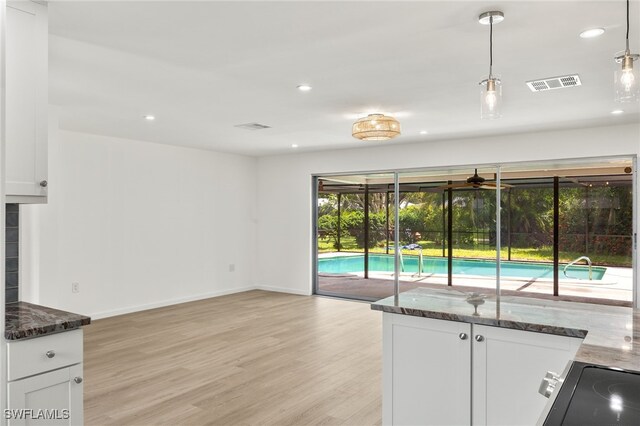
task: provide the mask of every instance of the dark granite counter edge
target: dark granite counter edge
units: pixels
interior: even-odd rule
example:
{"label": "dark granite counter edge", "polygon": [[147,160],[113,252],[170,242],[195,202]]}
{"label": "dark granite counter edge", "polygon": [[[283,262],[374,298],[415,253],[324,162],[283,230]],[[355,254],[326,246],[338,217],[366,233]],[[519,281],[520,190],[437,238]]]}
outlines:
{"label": "dark granite counter edge", "polygon": [[83,317],[82,319],[56,324],[50,324],[26,329],[14,330],[5,330],[5,340],[18,340],[32,338],[77,329],[82,326],[90,325],[90,317]]}
{"label": "dark granite counter edge", "polygon": [[77,329],[90,324],[91,318],[87,316],[73,313],[45,306],[24,302],[13,302],[5,305],[5,339],[11,341],[34,338],[43,336]]}
{"label": "dark granite counter edge", "polygon": [[446,312],[433,311],[395,306],[383,305],[374,304],[371,304],[371,309],[384,312],[397,314],[460,322],[483,325],[541,333],[580,338],[585,338],[588,332],[587,330],[542,324],[531,323],[511,320],[501,320],[489,318],[485,318],[468,315],[463,315]]}

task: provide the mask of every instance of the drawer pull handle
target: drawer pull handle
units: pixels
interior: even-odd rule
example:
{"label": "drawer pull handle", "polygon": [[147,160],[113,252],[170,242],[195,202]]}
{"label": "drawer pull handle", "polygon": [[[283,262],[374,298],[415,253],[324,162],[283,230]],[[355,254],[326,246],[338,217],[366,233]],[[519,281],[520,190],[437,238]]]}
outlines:
{"label": "drawer pull handle", "polygon": [[45,355],[49,358],[54,358],[56,354],[54,350],[50,350],[45,353]]}
{"label": "drawer pull handle", "polygon": [[469,336],[465,333],[461,333],[460,332],[459,337],[462,340],[466,340],[468,337]]}
{"label": "drawer pull handle", "polygon": [[483,342],[484,340],[484,336],[480,335],[476,335],[475,338],[476,341],[479,342]]}
{"label": "drawer pull handle", "polygon": [[76,377],[73,379],[76,384],[78,384],[82,383],[83,379],[80,377]]}
{"label": "drawer pull handle", "polygon": [[41,182],[39,183],[41,187],[45,188],[49,185],[48,184],[47,180],[41,180],[43,181],[39,181]]}

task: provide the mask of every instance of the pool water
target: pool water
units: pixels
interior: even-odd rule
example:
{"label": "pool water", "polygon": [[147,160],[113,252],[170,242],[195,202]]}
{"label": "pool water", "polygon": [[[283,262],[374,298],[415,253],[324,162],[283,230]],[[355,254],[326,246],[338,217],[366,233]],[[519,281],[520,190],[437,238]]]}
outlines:
{"label": "pool water", "polygon": [[[501,261],[501,276],[517,278],[553,278],[553,264],[506,261]],[[353,273],[364,272],[364,255],[354,255],[352,256],[340,256],[318,259],[318,273]],[[492,260],[479,260],[453,259],[453,275],[469,275],[495,277],[496,273],[496,262]],[[394,256],[383,254],[369,254],[369,271],[376,272],[394,272]],[[448,274],[448,259],[440,257],[423,257],[423,274]],[[573,265],[567,269],[567,277],[588,280],[588,266]],[[404,255],[403,259],[404,267],[403,272],[418,273],[418,256],[412,256]],[[592,280],[601,280],[607,268],[595,266],[592,270]],[[562,269],[565,265],[561,264],[559,274],[561,279],[565,279]]]}

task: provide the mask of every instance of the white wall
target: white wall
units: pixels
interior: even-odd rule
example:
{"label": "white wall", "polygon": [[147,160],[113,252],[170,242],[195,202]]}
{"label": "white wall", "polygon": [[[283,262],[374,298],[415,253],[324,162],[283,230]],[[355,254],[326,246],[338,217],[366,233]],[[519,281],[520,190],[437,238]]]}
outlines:
{"label": "white wall", "polygon": [[[30,258],[40,258],[26,275],[31,279],[21,284],[21,299],[72,311],[88,314],[95,318],[243,290],[252,287],[255,266],[257,162],[255,158],[100,136],[61,131],[52,139],[49,154],[49,201],[47,205],[23,206],[22,216],[31,232]],[[71,293],[71,282],[80,283],[80,293]],[[230,272],[230,264],[235,264],[235,272]]]}
{"label": "white wall", "polygon": [[[420,144],[398,145],[391,142],[375,147],[253,158],[65,131],[53,132],[49,155],[49,204],[22,207],[22,226],[26,227],[23,243],[24,265],[21,299],[89,315],[95,318],[255,288],[261,288],[303,294],[311,294],[311,174],[503,163],[523,161],[640,154],[640,125],[632,125],[534,133],[486,138],[445,141],[426,141]],[[80,293],[71,293],[71,282],[80,282]],[[235,264],[235,272],[229,272],[229,264]]]}
{"label": "white wall", "polygon": [[375,147],[375,142],[368,142],[374,147],[368,148],[305,153],[260,158],[258,172],[258,203],[259,211],[257,284],[264,287],[305,294],[311,294],[312,213],[311,174],[323,173],[388,170],[439,166],[493,164],[526,161],[621,155],[635,155],[640,153],[640,125],[634,124],[621,126],[521,134],[461,140],[432,141],[416,144],[396,145],[391,141],[381,146]]}

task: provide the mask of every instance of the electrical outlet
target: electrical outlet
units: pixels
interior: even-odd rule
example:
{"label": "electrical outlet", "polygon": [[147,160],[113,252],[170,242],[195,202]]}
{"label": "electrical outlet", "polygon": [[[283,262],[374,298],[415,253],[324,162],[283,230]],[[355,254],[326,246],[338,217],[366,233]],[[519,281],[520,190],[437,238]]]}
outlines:
{"label": "electrical outlet", "polygon": [[229,272],[234,272],[235,270],[235,264],[229,264]]}
{"label": "electrical outlet", "polygon": [[80,289],[80,284],[76,282],[73,282],[71,285],[71,289],[72,293],[79,293]]}

